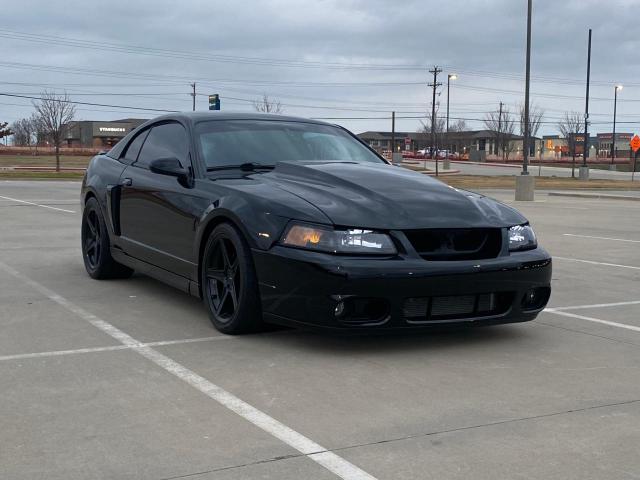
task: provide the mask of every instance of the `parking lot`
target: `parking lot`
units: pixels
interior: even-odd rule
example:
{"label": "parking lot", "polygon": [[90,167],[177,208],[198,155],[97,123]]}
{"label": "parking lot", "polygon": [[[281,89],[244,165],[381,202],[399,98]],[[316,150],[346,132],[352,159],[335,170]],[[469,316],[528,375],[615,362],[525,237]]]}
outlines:
{"label": "parking lot", "polygon": [[312,479],[640,479],[640,202],[556,197],[538,193],[536,203],[515,203],[511,191],[487,193],[516,206],[528,216],[541,242],[554,256],[553,292],[549,308],[535,322],[408,337],[336,337],[285,329],[234,338],[215,332],[198,300],[139,274],[128,280],[96,282],[85,274],[80,251],[79,182],[0,182],[0,476],[4,479]]}

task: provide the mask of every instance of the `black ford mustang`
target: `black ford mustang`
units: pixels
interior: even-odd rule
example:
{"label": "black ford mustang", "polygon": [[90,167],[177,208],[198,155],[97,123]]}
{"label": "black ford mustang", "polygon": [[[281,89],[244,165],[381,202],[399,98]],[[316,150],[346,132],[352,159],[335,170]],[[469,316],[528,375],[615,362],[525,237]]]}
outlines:
{"label": "black ford mustang", "polygon": [[134,270],[148,274],[203,299],[214,327],[228,334],[257,330],[263,321],[340,330],[375,329],[383,331],[416,329],[445,324],[493,324],[531,320],[545,307],[550,294],[551,258],[538,244],[528,221],[516,210],[484,196],[451,188],[422,174],[392,166],[343,128],[320,122],[283,116],[209,113],[167,115],[151,120],[126,136],[113,149],[92,159],[82,185],[82,252],[89,276],[100,279],[130,276]]}

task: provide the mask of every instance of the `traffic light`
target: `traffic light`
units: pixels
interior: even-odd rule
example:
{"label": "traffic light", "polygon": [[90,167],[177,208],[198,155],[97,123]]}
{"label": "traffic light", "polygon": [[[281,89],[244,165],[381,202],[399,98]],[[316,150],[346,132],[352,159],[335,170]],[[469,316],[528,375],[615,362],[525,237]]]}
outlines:
{"label": "traffic light", "polygon": [[208,100],[209,98],[209,110],[220,110],[220,99],[219,94],[212,94],[214,95],[209,95]]}

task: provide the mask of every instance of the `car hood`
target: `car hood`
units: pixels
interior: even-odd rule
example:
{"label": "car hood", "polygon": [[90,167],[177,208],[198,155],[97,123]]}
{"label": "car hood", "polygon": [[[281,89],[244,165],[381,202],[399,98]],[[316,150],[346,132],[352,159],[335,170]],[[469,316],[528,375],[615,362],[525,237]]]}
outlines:
{"label": "car hood", "polygon": [[370,164],[339,162],[320,162],[298,163],[280,162],[272,172],[257,176],[263,182],[295,195],[313,205],[325,214],[335,225],[382,229],[451,228],[503,227],[526,222],[525,218],[514,209],[487,197],[453,188],[423,174],[387,164]]}

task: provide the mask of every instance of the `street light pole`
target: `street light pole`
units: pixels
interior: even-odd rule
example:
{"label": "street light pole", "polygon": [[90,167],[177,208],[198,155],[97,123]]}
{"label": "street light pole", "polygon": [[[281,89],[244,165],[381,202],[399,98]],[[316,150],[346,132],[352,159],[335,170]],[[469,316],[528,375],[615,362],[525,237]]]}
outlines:
{"label": "street light pole", "polygon": [[585,120],[584,131],[583,163],[580,172],[580,180],[588,180],[588,172],[587,159],[589,155],[589,134],[588,130],[589,124],[589,99],[590,81],[591,59],[592,29],[589,29],[588,40],[587,76],[586,87],[585,109],[584,122]]}
{"label": "street light pole", "polygon": [[452,80],[456,80],[458,75],[454,74],[448,74],[447,81],[447,102],[446,123],[446,132],[449,133],[449,121],[450,91],[450,81]]}
{"label": "street light pole", "polygon": [[521,175],[516,177],[515,201],[533,201],[535,194],[535,176],[530,176],[528,171],[530,144],[530,120],[529,116],[530,96],[530,72],[531,50],[532,3],[532,0],[528,0],[527,5],[527,23],[526,58],[525,90],[524,111],[524,125],[523,152],[523,162]]}
{"label": "street light pole", "polygon": [[530,94],[530,69],[531,47],[531,27],[532,5],[532,0],[528,0],[527,29],[526,63],[525,101],[524,110],[524,126],[523,165],[522,175],[528,175],[528,163],[530,135],[529,106],[530,102],[529,98]]}
{"label": "street light pole", "polygon": [[612,137],[611,152],[611,165],[610,169],[613,170],[614,168],[615,153],[616,133],[616,127],[617,105],[617,101],[618,91],[622,90],[622,85],[616,85],[614,89],[614,104],[613,127]]}

